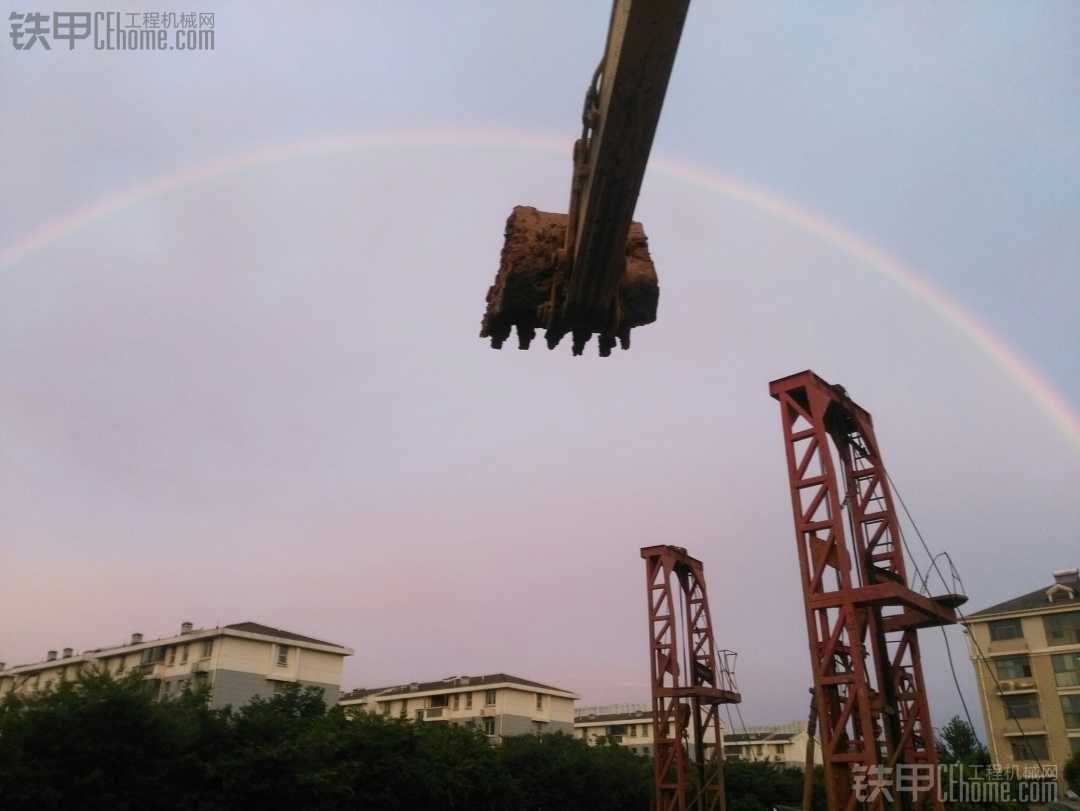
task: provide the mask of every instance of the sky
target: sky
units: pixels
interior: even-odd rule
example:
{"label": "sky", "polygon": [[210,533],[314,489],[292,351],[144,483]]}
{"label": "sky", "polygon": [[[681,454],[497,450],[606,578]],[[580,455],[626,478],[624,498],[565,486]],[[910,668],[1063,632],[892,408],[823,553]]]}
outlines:
{"label": "sky", "polygon": [[[195,626],[253,620],[352,646],[344,688],[501,671],[573,689],[585,705],[648,700],[647,622],[639,546],[681,544],[705,562],[718,646],[736,650],[746,723],[803,719],[810,674],[778,409],[766,392],[769,380],[811,367],[872,411],[887,466],[928,543],[956,561],[975,610],[1050,583],[1053,569],[1078,565],[1080,361],[1080,138],[1080,7],[1073,3],[692,3],[636,215],[646,230],[662,286],[658,323],[636,331],[632,351],[572,358],[568,349],[494,352],[476,335],[512,205],[564,209],[583,91],[603,47],[608,3],[398,3],[205,3],[216,16],[213,52],[139,52],[0,46],[0,361],[0,660],[38,661],[49,648],[91,648]],[[938,631],[922,635],[934,723],[962,711]],[[961,631],[949,630],[960,682],[978,722],[973,673]],[[87,11],[163,11],[130,3]]]}

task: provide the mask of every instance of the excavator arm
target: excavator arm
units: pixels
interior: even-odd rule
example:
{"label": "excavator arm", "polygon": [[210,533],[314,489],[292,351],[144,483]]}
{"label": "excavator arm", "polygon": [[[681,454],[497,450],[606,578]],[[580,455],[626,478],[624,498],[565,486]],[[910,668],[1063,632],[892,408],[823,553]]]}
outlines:
{"label": "excavator arm", "polygon": [[548,348],[556,346],[567,332],[573,335],[573,352],[580,355],[591,334],[599,334],[600,355],[607,356],[617,340],[628,349],[631,328],[655,321],[659,287],[643,230],[633,216],[690,0],[614,0],[604,55],[586,93],[581,136],[574,145],[569,214],[561,215],[518,205],[508,219],[499,272],[489,292],[481,333],[498,349],[516,327],[520,348],[527,349],[538,328],[545,328]]}

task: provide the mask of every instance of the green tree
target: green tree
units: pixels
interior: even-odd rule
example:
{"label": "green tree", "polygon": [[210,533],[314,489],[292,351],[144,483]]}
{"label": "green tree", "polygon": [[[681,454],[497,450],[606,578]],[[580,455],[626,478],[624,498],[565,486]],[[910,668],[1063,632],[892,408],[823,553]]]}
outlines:
{"label": "green tree", "polygon": [[651,789],[651,761],[612,743],[591,747],[582,741],[563,734],[527,735],[505,738],[497,751],[499,761],[514,783],[517,793],[517,808],[527,811],[628,811],[648,808]]}
{"label": "green tree", "polygon": [[118,681],[105,674],[90,674],[75,682],[66,682],[28,698],[9,694],[0,705],[0,809],[45,809],[78,807],[87,809],[186,808],[198,803],[213,786],[209,758],[224,729],[222,719],[207,709],[205,700],[190,694],[172,701],[158,702],[138,675]]}
{"label": "green tree", "polygon": [[[803,769],[766,761],[727,760],[725,764],[725,780],[727,792],[729,811],[767,811],[777,805],[801,807],[804,776]],[[825,796],[823,774],[820,769],[815,769],[813,803],[815,809],[825,809]]]}
{"label": "green tree", "polygon": [[970,724],[956,714],[941,730],[937,743],[940,762],[944,764],[956,764],[964,766],[989,766],[989,753],[979,740]]}

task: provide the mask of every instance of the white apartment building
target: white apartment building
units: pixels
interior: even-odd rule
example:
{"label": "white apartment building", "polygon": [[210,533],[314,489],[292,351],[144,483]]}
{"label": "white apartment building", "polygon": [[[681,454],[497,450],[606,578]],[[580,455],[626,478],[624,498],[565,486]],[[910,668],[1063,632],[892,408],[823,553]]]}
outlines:
{"label": "white apartment building", "polygon": [[[768,761],[793,767],[804,768],[807,744],[809,739],[805,722],[797,721],[781,725],[749,727],[726,733],[724,743],[725,758],[755,761]],[[814,759],[815,765],[822,765],[822,759],[819,739],[815,736]]]}
{"label": "white apartment building", "polygon": [[[647,704],[624,704],[581,708],[576,711],[574,724],[576,737],[592,745],[611,742],[628,748],[636,754],[652,757],[653,749],[653,723],[651,706]],[[720,731],[725,758],[749,760],[765,760],[801,768],[805,765],[805,754],[808,737],[805,722],[794,722],[782,725],[741,728],[736,732],[727,729],[727,725],[721,722]],[[815,764],[822,764],[820,746],[815,745]]]}
{"label": "white apartment building", "polygon": [[653,726],[652,711],[649,704],[623,704],[586,707],[578,708],[575,714],[574,725],[574,736],[585,741],[590,745],[611,742],[628,748],[636,754],[651,756],[653,749]]}
{"label": "white apartment building", "polygon": [[502,673],[478,676],[455,676],[432,682],[420,682],[370,689],[356,689],[340,697],[339,705],[351,712],[367,712],[419,722],[470,724],[479,727],[494,742],[511,735],[563,732],[569,735],[573,729],[575,693]]}
{"label": "white apartment building", "polygon": [[[577,708],[574,723],[574,736],[593,746],[608,741],[628,748],[636,754],[651,757],[653,752],[653,722],[651,705],[642,703],[598,706]],[[721,743],[725,738],[726,733],[722,721],[720,727]],[[711,733],[706,737],[706,743],[713,743]],[[668,734],[674,734],[673,724]]]}
{"label": "white apartment building", "polygon": [[197,629],[185,621],[178,634],[146,641],[141,633],[134,633],[126,644],[77,652],[70,648],[49,651],[44,661],[8,667],[0,662],[0,696],[10,692],[24,693],[53,688],[62,682],[76,679],[87,667],[121,677],[136,671],[153,684],[155,694],[163,698],[188,688],[209,687],[212,707],[244,705],[256,696],[269,697],[289,683],[322,689],[326,703],[335,703],[340,691],[343,660],[354,652],[346,647],[253,622],[243,622],[221,627]]}

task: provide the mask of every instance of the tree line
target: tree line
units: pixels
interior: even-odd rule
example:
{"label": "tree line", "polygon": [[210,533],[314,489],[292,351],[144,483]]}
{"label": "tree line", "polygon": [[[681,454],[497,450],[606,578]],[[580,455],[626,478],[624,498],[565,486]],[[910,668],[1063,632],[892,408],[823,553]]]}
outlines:
{"label": "tree line", "polygon": [[[481,731],[471,727],[439,723],[419,724],[369,713],[352,716],[323,703],[321,691],[292,686],[269,699],[256,699],[241,708],[212,709],[205,692],[189,690],[159,701],[138,674],[118,679],[106,673],[88,672],[77,680],[29,695],[8,694],[0,703],[0,810],[80,808],[90,811],[231,811],[238,808],[405,811],[647,811],[652,791],[652,760],[615,745],[591,746],[564,734],[514,736],[493,747]],[[724,765],[729,811],[767,811],[777,806],[800,806],[803,771],[774,763],[729,761]],[[943,729],[942,759],[969,764],[986,762],[986,753],[966,725],[956,718]],[[815,776],[814,807],[825,810],[820,766]]]}

